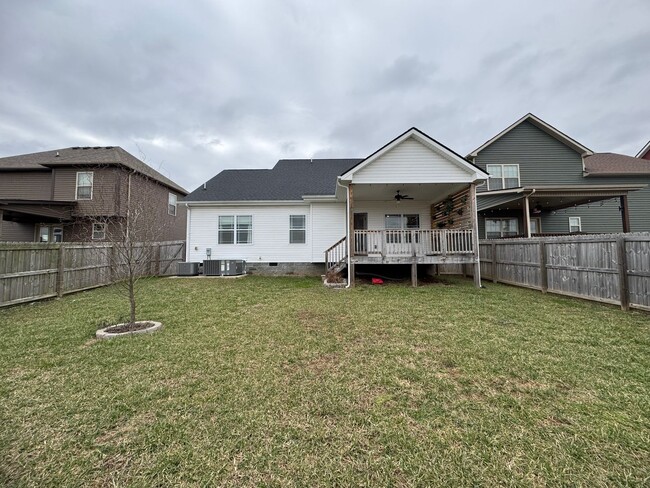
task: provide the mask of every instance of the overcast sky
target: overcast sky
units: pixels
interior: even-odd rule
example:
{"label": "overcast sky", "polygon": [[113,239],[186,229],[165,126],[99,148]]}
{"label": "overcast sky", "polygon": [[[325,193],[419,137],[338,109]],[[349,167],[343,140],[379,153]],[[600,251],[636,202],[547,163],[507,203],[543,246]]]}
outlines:
{"label": "overcast sky", "polygon": [[503,1],[207,1],[0,1],[0,156],[82,145],[120,145],[190,190],[226,168],[271,168],[279,158],[364,157],[413,125],[464,155],[530,111],[595,151],[611,151],[634,155],[650,138],[650,0]]}

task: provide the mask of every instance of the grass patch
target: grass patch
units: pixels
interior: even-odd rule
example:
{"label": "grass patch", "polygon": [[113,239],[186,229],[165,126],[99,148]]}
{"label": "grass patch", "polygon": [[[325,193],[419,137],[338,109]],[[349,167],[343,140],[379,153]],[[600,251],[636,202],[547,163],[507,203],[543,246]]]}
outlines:
{"label": "grass patch", "polygon": [[346,291],[326,289],[316,279],[248,277],[242,280],[154,279],[144,282],[139,319],[161,321],[165,328],[157,334],[94,342],[93,333],[102,324],[120,319],[125,305],[111,287],[0,311],[0,486],[255,486],[410,486],[579,485],[586,486],[645,485],[650,480],[650,320],[647,314],[500,285],[477,291],[468,280],[457,279],[414,289],[402,285],[362,286]]}

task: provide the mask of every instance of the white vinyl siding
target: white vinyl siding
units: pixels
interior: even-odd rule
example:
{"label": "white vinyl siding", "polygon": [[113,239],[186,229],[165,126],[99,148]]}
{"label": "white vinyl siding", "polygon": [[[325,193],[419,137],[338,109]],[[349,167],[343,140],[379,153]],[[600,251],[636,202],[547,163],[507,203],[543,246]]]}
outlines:
{"label": "white vinyl siding", "polygon": [[490,176],[488,180],[488,190],[499,190],[503,189],[516,188],[520,186],[519,165],[517,164],[487,164],[486,169]]}
{"label": "white vinyl siding", "polygon": [[456,163],[451,161],[444,156],[411,137],[367,165],[353,175],[353,183],[428,183],[472,182],[472,174],[469,170],[462,168]]}
{"label": "white vinyl siding", "polygon": [[[310,204],[300,205],[251,205],[212,207],[192,207],[189,216],[189,240],[188,244],[190,260],[199,262],[206,259],[206,249],[211,248],[211,259],[243,259],[252,264],[256,262],[312,262],[312,249],[309,230],[307,233],[305,246],[289,246],[289,215],[307,215],[307,229],[310,229]],[[250,216],[250,230],[246,221],[234,224],[240,239],[246,239],[250,233],[250,244],[218,244],[218,230],[220,217],[233,217],[235,216]],[[336,230],[336,238],[331,240],[327,247],[342,237]],[[322,256],[318,257],[318,262],[324,261],[324,247]],[[344,211],[341,218],[345,219]]]}
{"label": "white vinyl siding", "polygon": [[76,183],[75,200],[92,200],[93,192],[93,172],[76,172]]}
{"label": "white vinyl siding", "polygon": [[311,229],[309,237],[312,243],[312,262],[324,262],[324,251],[346,235],[346,207],[344,203],[313,203],[311,207],[311,225],[307,225]]}

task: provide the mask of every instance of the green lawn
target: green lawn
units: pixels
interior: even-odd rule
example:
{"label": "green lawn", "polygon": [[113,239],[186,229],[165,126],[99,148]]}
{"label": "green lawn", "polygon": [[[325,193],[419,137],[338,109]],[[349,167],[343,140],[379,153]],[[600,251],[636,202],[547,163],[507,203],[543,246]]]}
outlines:
{"label": "green lawn", "polygon": [[650,481],[650,315],[636,312],[625,313],[613,307],[488,283],[486,289],[476,290],[468,280],[457,279],[413,289],[403,285],[360,286],[352,290],[327,290],[316,279],[247,277],[241,280],[154,279],[143,283],[140,317],[164,322],[165,328],[157,334],[98,342],[93,340],[95,329],[124,315],[124,303],[114,288],[97,289],[58,300],[0,310],[0,485],[5,486],[478,486],[587,486],[648,485]]}

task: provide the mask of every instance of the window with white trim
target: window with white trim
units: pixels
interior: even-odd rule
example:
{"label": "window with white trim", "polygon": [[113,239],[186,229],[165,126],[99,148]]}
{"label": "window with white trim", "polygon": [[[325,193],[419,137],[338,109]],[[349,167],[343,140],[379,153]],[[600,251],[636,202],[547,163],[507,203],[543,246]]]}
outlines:
{"label": "window with white trim", "polygon": [[92,240],[104,240],[106,236],[106,224],[104,223],[93,223],[92,228]]}
{"label": "window with white trim", "polygon": [[515,236],[519,234],[518,225],[518,218],[502,218],[498,219],[485,219],[485,231],[487,239],[491,239],[504,237]]}
{"label": "window with white trim", "polygon": [[218,221],[218,244],[252,244],[252,215],[242,215],[234,216],[219,216]]}
{"label": "window with white trim", "polygon": [[570,233],[581,232],[581,217],[569,217],[568,221],[569,227],[569,231]]}
{"label": "window with white trim", "polygon": [[93,193],[93,172],[76,172],[76,189],[75,200],[91,200]]}
{"label": "window with white trim", "polygon": [[177,212],[177,196],[174,194],[170,192],[168,195],[168,213],[169,215],[176,216]]}
{"label": "window with white trim", "polygon": [[490,176],[488,180],[488,190],[499,190],[503,189],[516,188],[520,186],[519,164],[486,164],[486,169]]}
{"label": "window with white trim", "polygon": [[289,240],[290,244],[304,244],[306,241],[306,215],[290,215],[289,218]]}

